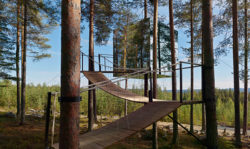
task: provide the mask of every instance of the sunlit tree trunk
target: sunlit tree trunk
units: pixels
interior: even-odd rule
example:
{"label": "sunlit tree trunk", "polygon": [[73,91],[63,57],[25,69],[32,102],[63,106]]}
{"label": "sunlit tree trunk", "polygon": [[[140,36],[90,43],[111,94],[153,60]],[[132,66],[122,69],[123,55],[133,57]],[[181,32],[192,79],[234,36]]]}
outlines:
{"label": "sunlit tree trunk", "polygon": [[[89,27],[89,71],[94,71],[94,40],[93,36],[94,30],[94,0],[90,0],[90,10]],[[92,131],[94,122],[94,90],[89,90],[88,93],[88,131]],[[93,82],[89,81],[89,85],[93,84],[91,83]]]}
{"label": "sunlit tree trunk", "polygon": [[235,140],[237,145],[239,145],[241,144],[240,131],[240,118],[239,101],[239,61],[238,38],[238,2],[237,0],[233,0],[232,6],[233,18],[233,59],[234,77],[234,93],[235,117],[235,136],[236,140]]}
{"label": "sunlit tree trunk", "polygon": [[79,149],[79,119],[80,121],[79,114],[79,109],[80,105],[79,101],[80,91],[80,24],[81,16],[80,12],[81,0],[62,0],[62,6],[61,4],[62,9],[61,31],[61,91],[60,114],[60,125],[59,148],[62,149]]}
{"label": "sunlit tree trunk", "polygon": [[[144,77],[144,96],[146,96],[147,98],[148,94],[148,74],[145,74]],[[148,18],[147,17],[147,0],[144,0],[144,19]],[[150,62],[147,62],[147,66],[148,68],[150,64],[148,63]],[[143,45],[144,47],[144,43],[145,43],[144,41]],[[143,39],[146,40],[148,39]],[[144,48],[145,50],[145,47]]]}
{"label": "sunlit tree trunk", "polygon": [[[173,0],[169,0],[169,11],[170,27],[170,33],[171,49],[171,55],[172,71],[172,100],[177,100],[176,95],[176,67],[175,62],[176,64],[175,53],[175,45],[174,28],[173,11]],[[176,109],[173,113],[173,120],[174,118],[173,125],[173,138],[172,142],[174,145],[177,141],[178,133],[178,124],[176,122],[178,119],[177,115],[177,111]]]}
{"label": "sunlit tree trunk", "polygon": [[[156,72],[157,66],[157,36],[158,20],[158,0],[154,0],[154,11],[153,28],[153,70],[156,70],[153,73],[153,98],[157,98],[157,70]],[[158,149],[158,137],[157,126],[157,122],[156,122],[154,123],[153,124],[153,149]]]}
{"label": "sunlit tree trunk", "polygon": [[213,31],[212,10],[212,0],[203,0],[202,3],[202,46],[204,53],[204,63],[202,67],[203,67],[204,73],[203,81],[204,89],[204,99],[206,106],[206,122],[207,126],[206,135],[206,139],[207,147],[210,149],[217,149],[218,147],[217,123],[216,114],[216,110],[215,89],[214,67],[213,45]]}
{"label": "sunlit tree trunk", "polygon": [[17,111],[16,116],[17,114],[17,119],[19,119],[20,115],[20,80],[19,67],[20,51],[20,31],[19,27],[20,21],[20,0],[17,0],[16,4],[17,6],[17,19],[16,30],[17,28],[16,33],[16,76],[17,92]]}
{"label": "sunlit tree trunk", "polygon": [[[193,83],[194,79],[193,80],[194,76],[194,71],[193,66],[194,56],[193,51],[194,53],[193,44],[193,0],[191,0],[190,3],[190,17],[191,15],[190,24],[190,29],[191,45],[191,50],[190,48],[191,56],[191,101],[193,101],[193,95],[194,83],[193,85],[194,81]],[[191,106],[190,109],[190,131],[193,132],[193,104],[189,105]]]}
{"label": "sunlit tree trunk", "polygon": [[248,108],[248,14],[247,9],[248,11],[248,5],[247,0],[245,0],[245,29],[245,56],[244,54],[245,61],[244,61],[245,63],[244,68],[245,66],[244,71],[244,107],[243,124],[243,135],[247,135],[247,124],[248,120],[247,118],[248,114],[247,116]]}
{"label": "sunlit tree trunk", "polygon": [[20,125],[23,125],[25,120],[25,106],[26,90],[26,56],[27,40],[27,0],[24,0],[23,5],[24,14],[23,17],[24,18],[23,23],[23,34],[22,38],[23,42],[22,47],[23,45],[22,50],[22,76],[21,81],[22,79],[21,86],[21,114]]}

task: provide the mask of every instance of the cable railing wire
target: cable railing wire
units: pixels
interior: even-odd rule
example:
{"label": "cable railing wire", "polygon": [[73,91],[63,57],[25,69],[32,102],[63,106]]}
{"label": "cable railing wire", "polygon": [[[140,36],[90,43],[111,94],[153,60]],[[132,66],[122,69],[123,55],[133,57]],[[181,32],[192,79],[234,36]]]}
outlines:
{"label": "cable railing wire", "polygon": [[[134,77],[145,74],[156,72],[160,70],[161,69],[163,69],[169,67],[169,66],[165,66],[160,68],[159,68],[155,70],[151,70],[145,71],[145,69],[143,70],[141,70],[131,73],[121,76],[118,78],[113,78],[113,79],[100,82],[88,85],[89,86],[85,86],[82,88],[86,88],[85,89],[81,91],[81,93],[86,91],[96,89],[96,88],[104,86],[110,83],[114,83],[119,82],[126,80],[129,76]],[[181,62],[178,62],[178,63],[170,65],[171,66],[170,67],[178,65]],[[172,70],[167,71],[170,72],[172,72]],[[116,80],[119,79],[121,80]],[[115,80],[117,81],[112,81]]]}

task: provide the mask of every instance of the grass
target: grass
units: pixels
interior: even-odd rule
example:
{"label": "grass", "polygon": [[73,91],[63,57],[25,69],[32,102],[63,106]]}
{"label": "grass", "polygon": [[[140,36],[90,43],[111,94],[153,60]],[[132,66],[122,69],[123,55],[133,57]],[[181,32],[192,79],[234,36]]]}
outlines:
{"label": "grass", "polygon": [[44,148],[44,129],[45,123],[44,125],[44,120],[31,118],[27,118],[25,124],[21,126],[19,124],[14,118],[0,117],[0,148],[3,149],[40,149]]}
{"label": "grass", "polygon": [[[11,118],[0,116],[0,145],[0,149],[44,149],[44,129],[45,123],[44,119],[39,118],[31,117],[26,118],[26,123],[21,127],[15,118]],[[206,149],[199,142],[185,132],[183,131],[179,131],[178,143],[175,145],[171,144],[172,138],[172,133],[169,131],[164,131],[158,128],[158,132],[159,140],[158,138],[159,149]],[[108,147],[107,149],[152,149],[152,132],[150,127],[144,130]],[[219,149],[231,149],[235,148],[232,142],[232,138],[228,137],[229,138],[219,138]],[[80,132],[82,134],[87,132],[87,122],[88,122],[86,117],[81,117],[80,126],[81,129]],[[59,127],[58,120],[57,118],[55,141],[58,141],[58,137]],[[113,120],[109,119],[105,119],[107,120],[103,120],[103,124],[109,123]],[[0,112],[0,115],[4,115],[4,112]],[[100,123],[98,126],[99,127],[103,126]]]}
{"label": "grass", "polygon": [[[205,149],[207,148],[202,145],[195,139],[191,136],[189,135],[185,132],[179,132],[179,136],[177,144],[174,145],[170,142],[172,142],[172,133],[167,133],[161,130],[158,130],[158,141],[159,149]],[[151,149],[152,147],[152,132],[150,128],[149,130],[143,131],[123,140],[120,142],[116,143],[106,149]],[[217,149],[233,149],[235,148],[231,140],[226,140],[220,137],[218,142],[219,148]]]}

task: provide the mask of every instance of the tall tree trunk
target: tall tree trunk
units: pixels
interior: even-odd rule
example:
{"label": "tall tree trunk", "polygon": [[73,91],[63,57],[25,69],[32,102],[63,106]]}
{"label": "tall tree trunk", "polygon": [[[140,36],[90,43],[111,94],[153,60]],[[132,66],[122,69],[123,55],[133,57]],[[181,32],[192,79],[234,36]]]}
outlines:
{"label": "tall tree trunk", "polygon": [[[171,49],[171,55],[172,71],[172,100],[177,100],[176,97],[176,67],[175,62],[176,64],[175,53],[175,42],[174,29],[173,12],[173,0],[169,0],[169,11],[170,27],[170,33]],[[178,133],[178,124],[176,122],[178,118],[177,110],[176,109],[173,113],[173,120],[174,118],[173,125],[173,138],[172,142],[174,145],[177,141]]]}
{"label": "tall tree trunk", "polygon": [[238,42],[238,2],[237,0],[233,0],[232,8],[233,16],[233,59],[234,77],[234,90],[235,114],[235,136],[236,140],[235,140],[236,145],[240,145],[241,144],[240,129],[240,118],[239,101],[239,67]]}
{"label": "tall tree trunk", "polygon": [[247,11],[248,9],[248,5],[247,0],[245,0],[245,53],[244,57],[245,55],[244,75],[244,108],[243,125],[243,135],[247,135],[247,126],[248,118],[247,120],[248,104],[248,17],[247,19],[248,15]]}
{"label": "tall tree trunk", "polygon": [[124,55],[123,60],[123,68],[125,72],[126,70],[126,64],[127,50],[127,27],[125,27],[124,38],[125,48],[124,46],[123,57]]}
{"label": "tall tree trunk", "polygon": [[[153,76],[153,98],[157,98],[157,70],[156,72],[157,68],[157,34],[158,28],[157,30],[158,26],[158,0],[154,0],[154,11],[153,28],[153,71],[154,69]],[[158,149],[158,139],[157,126],[157,122],[156,122],[154,123],[153,124],[153,149]]]}
{"label": "tall tree trunk", "polygon": [[157,42],[158,48],[157,52],[158,50],[158,64],[159,70],[159,74],[161,74],[161,53],[160,40],[160,26],[158,23],[158,41]]}
{"label": "tall tree trunk", "polygon": [[204,53],[204,66],[203,64],[204,72],[204,76],[203,80],[204,86],[204,99],[206,106],[207,129],[206,132],[206,142],[209,149],[215,149],[218,147],[217,136],[218,138],[217,131],[216,108],[215,91],[214,67],[213,45],[213,32],[212,11],[212,0],[203,0],[202,3],[202,46]]}
{"label": "tall tree trunk", "polygon": [[16,30],[17,28],[16,37],[16,76],[17,92],[17,112],[16,114],[18,120],[20,116],[20,80],[19,67],[20,51],[20,33],[19,35],[20,31],[19,29],[20,19],[20,0],[17,0],[17,19]]}
{"label": "tall tree trunk", "polygon": [[[205,67],[202,67],[201,69],[201,73],[202,81],[201,79],[202,94],[202,102],[203,100],[202,107],[202,131],[206,131],[206,114],[205,110],[206,110],[204,102],[205,101],[204,92],[205,92],[204,89],[204,79],[205,81],[204,74],[204,69]],[[201,62],[202,66],[204,66],[204,48],[202,48],[201,57]]]}
{"label": "tall tree trunk", "polygon": [[22,56],[22,77],[21,81],[22,79],[21,85],[22,89],[21,87],[21,116],[20,125],[23,125],[25,120],[25,106],[26,90],[26,56],[27,40],[27,0],[24,0],[23,7],[24,12],[23,29],[23,34],[22,41],[23,39]]}
{"label": "tall tree trunk", "polygon": [[[90,0],[90,10],[89,27],[89,71],[94,71],[94,40],[93,36],[94,28],[94,0]],[[94,90],[89,90],[88,93],[88,131],[92,131],[95,117],[94,114]],[[91,83],[93,82],[89,81],[89,85],[93,84]]]}
{"label": "tall tree trunk", "polygon": [[80,78],[80,23],[81,17],[80,12],[81,0],[62,0],[62,20],[61,24],[62,28],[61,33],[61,89],[61,99],[60,114],[61,112],[60,121],[60,126],[59,147],[61,149],[78,149],[79,147],[79,114]]}
{"label": "tall tree trunk", "polygon": [[[193,52],[194,54],[193,43],[193,0],[191,0],[190,3],[190,17],[191,15],[190,23],[190,29],[191,33],[190,31],[191,43],[191,50],[190,48],[191,54],[191,101],[193,101],[193,95],[194,83],[193,85],[194,81],[194,71],[193,66],[194,56]],[[191,104],[190,107],[190,131],[193,132],[193,104]]]}
{"label": "tall tree trunk", "polygon": [[[144,74],[144,96],[146,96],[147,98],[148,94],[148,74]],[[148,18],[147,17],[147,0],[144,0],[144,19]],[[146,50],[144,44],[146,42],[143,42],[144,49]],[[148,64],[147,66],[148,68],[150,64]],[[143,39],[146,40],[148,39]]]}

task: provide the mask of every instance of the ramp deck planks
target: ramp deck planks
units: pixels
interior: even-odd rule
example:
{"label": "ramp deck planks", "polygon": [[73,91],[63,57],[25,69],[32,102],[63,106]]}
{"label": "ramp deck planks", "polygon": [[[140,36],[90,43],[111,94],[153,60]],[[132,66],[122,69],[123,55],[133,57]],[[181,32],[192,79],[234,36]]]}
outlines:
{"label": "ramp deck planks", "polygon": [[[97,83],[105,81],[105,83],[103,84],[97,84],[96,86],[108,93],[117,97],[128,100],[134,102],[145,103],[149,102],[149,101],[148,97],[140,96],[136,94],[122,88],[112,82],[101,72],[85,71],[83,73],[87,79],[93,83]],[[153,99],[153,101],[163,101],[158,99],[157,99]]]}
{"label": "ramp deck planks", "polygon": [[107,125],[101,128],[88,133],[84,134],[80,136],[80,148],[83,149],[95,149],[104,148],[122,140],[126,138],[140,130],[147,127],[148,126],[174,111],[176,109],[182,104],[178,102],[174,103],[175,102],[168,103],[170,102],[152,102],[154,103],[149,103],[135,111],[126,116]]}
{"label": "ramp deck planks", "polygon": [[[103,127],[84,134],[79,136],[79,140],[80,144],[79,148],[82,149],[102,149],[122,140],[143,129],[147,127],[153,123],[159,120],[165,116],[169,114],[175,110],[180,106],[181,106],[181,103],[177,102],[150,102],[145,105],[137,110],[124,117],[109,124]],[[53,145],[54,149],[59,149],[59,143]]]}

